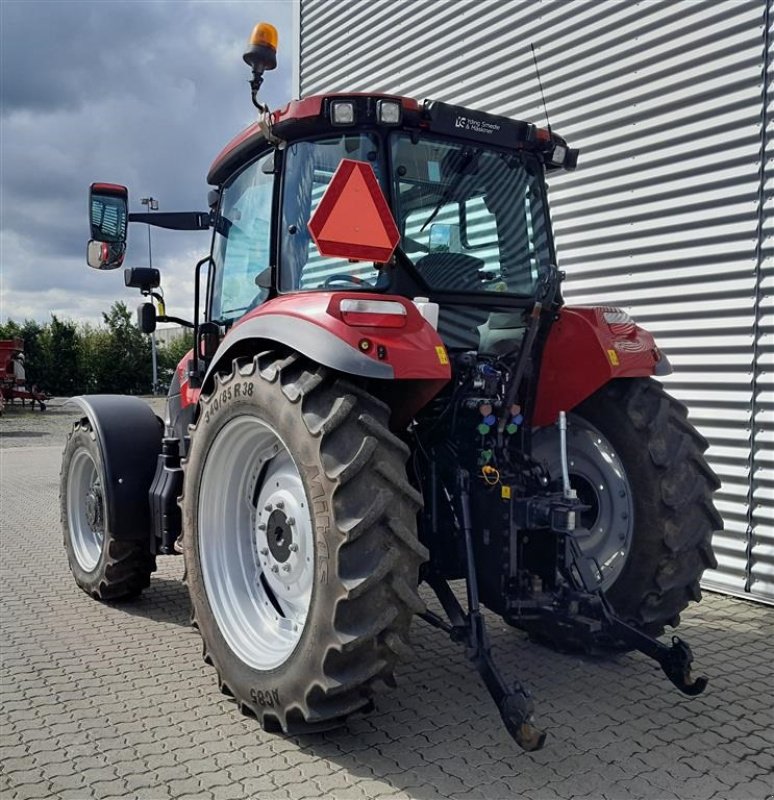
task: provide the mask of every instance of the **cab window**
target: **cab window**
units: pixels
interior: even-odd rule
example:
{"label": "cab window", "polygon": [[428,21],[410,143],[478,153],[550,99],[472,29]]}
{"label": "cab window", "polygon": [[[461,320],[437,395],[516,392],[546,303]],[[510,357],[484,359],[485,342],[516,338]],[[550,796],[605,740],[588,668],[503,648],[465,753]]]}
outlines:
{"label": "cab window", "polygon": [[335,289],[356,290],[380,285],[380,272],[373,263],[363,262],[354,263],[345,258],[321,257],[307,227],[310,218],[320,201],[342,159],[348,159],[370,163],[381,182],[384,176],[379,139],[371,134],[345,134],[315,141],[301,141],[288,146],[285,157],[285,174],[283,192],[281,241],[281,278],[280,289],[284,292]]}
{"label": "cab window", "polygon": [[270,153],[258,159],[229,181],[223,189],[220,210],[217,220],[213,252],[215,267],[211,318],[222,323],[233,321],[264,301],[269,291],[257,285],[255,280],[271,266],[270,245],[274,175],[263,171],[274,155]]}

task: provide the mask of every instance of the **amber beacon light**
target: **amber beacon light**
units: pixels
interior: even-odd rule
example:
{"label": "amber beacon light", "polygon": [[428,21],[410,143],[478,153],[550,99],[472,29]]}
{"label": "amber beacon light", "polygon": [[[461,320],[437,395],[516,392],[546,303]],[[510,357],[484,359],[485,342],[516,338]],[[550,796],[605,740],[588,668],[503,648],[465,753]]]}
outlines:
{"label": "amber beacon light", "polygon": [[278,32],[274,26],[265,22],[261,22],[254,27],[248,43],[248,48],[242,57],[252,70],[252,78],[250,82],[253,104],[262,109],[256,99],[257,94],[263,81],[263,75],[264,71],[275,69],[277,65],[276,58],[278,43]]}

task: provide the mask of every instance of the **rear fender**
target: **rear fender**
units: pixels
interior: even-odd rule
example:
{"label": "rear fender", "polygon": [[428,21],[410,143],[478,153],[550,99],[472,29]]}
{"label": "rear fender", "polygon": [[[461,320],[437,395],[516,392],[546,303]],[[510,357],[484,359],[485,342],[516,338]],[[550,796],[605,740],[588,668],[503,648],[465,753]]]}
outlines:
{"label": "rear fender", "polygon": [[559,318],[551,328],[542,357],[533,424],[539,426],[553,424],[557,419],[560,410],[571,410],[605,384],[614,378],[639,377],[670,374],[672,368],[666,357],[657,347],[652,335],[631,320],[618,307],[563,307],[559,313]]}
{"label": "rear fender", "polygon": [[116,395],[90,395],[74,397],[67,402],[77,405],[88,419],[96,438],[104,470],[107,524],[109,532],[118,540],[147,540],[151,529],[151,513],[149,499],[149,490],[156,471],[157,458],[160,452],[164,425],[145,402],[135,397]]}
{"label": "rear fender", "polygon": [[[282,296],[266,303],[246,316],[235,325],[223,340],[207,370],[202,389],[205,393],[212,387],[215,374],[229,367],[233,358],[254,355],[262,350],[280,345],[302,354],[313,361],[341,373],[371,380],[369,387],[403,417],[409,417],[436,394],[451,376],[448,356],[442,341],[432,326],[424,319],[411,301],[397,296],[368,294],[366,299],[400,302],[406,310],[403,327],[387,327],[372,325],[349,326],[343,319],[339,309],[340,300],[347,298],[363,299],[364,293],[316,292]],[[385,384],[383,394],[378,390],[381,383]]]}

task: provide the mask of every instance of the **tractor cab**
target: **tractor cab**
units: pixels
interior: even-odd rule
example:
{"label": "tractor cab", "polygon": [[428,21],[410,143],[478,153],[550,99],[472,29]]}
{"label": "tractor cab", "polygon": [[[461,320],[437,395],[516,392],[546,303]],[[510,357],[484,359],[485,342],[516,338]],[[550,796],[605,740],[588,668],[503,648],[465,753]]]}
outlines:
{"label": "tractor cab", "polygon": [[[218,155],[207,178],[219,194],[213,253],[215,270],[209,318],[227,327],[271,296],[295,292],[344,291],[429,298],[441,306],[439,331],[448,348],[479,348],[482,328],[498,317],[532,306],[540,281],[546,278],[555,260],[544,183],[545,169],[573,168],[578,156],[559,137],[535,126],[443,103],[383,95],[334,95],[314,96],[292,103],[244,131]],[[366,166],[381,197],[374,200],[361,180],[351,180],[338,189],[333,180],[341,165],[354,161]],[[321,243],[315,234],[314,215],[334,203],[341,206],[332,241]],[[398,240],[374,258],[374,247],[389,240],[384,224],[397,227]],[[377,204],[383,200],[389,219],[380,219]]]}

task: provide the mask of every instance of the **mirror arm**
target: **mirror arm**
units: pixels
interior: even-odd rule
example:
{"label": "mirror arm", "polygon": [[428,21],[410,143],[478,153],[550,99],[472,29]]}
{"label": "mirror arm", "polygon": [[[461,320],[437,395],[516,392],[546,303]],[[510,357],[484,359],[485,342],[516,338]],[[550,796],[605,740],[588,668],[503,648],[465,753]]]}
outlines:
{"label": "mirror arm", "polygon": [[158,212],[148,213],[128,213],[128,222],[137,222],[168,229],[179,230],[206,230],[210,228],[211,217],[210,212]]}
{"label": "mirror arm", "polygon": [[177,324],[187,328],[194,328],[194,323],[175,316],[165,315],[157,315],[157,321],[162,322],[168,322]]}

